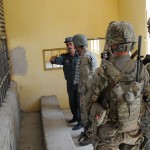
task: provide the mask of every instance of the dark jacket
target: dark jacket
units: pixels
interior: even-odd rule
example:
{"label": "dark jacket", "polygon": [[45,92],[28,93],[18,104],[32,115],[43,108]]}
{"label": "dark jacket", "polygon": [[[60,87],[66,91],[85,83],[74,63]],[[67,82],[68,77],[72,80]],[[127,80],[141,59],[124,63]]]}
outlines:
{"label": "dark jacket", "polygon": [[72,56],[68,53],[62,54],[60,56],[56,57],[55,61],[50,62],[53,64],[56,64],[63,65],[63,69],[65,78],[67,82],[67,84],[73,84],[74,82],[75,72],[76,64],[78,60],[79,56],[78,57],[77,51],[74,56]]}

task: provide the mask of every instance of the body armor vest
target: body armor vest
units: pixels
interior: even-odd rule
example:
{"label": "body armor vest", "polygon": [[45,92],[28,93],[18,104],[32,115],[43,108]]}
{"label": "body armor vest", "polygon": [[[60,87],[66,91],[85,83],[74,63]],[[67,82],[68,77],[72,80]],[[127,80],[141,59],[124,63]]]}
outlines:
{"label": "body armor vest", "polygon": [[[110,92],[109,94],[108,92],[107,100],[109,107],[108,120],[115,123],[117,128],[118,132],[125,132],[137,129],[139,128],[138,121],[139,121],[141,106],[141,92],[143,88],[143,84],[135,81],[136,76],[136,72],[137,68],[135,64],[135,67],[132,72],[128,73],[123,73],[122,76],[123,77]],[[106,75],[110,81],[118,75],[120,71],[111,63],[109,62],[105,62],[105,65],[110,74],[111,78],[110,80],[110,78],[106,72]]]}

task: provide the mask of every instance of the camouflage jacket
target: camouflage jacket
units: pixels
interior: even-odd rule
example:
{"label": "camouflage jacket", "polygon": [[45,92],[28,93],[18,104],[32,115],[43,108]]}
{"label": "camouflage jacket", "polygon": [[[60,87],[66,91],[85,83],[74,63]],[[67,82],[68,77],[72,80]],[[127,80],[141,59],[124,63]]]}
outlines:
{"label": "camouflage jacket", "polygon": [[85,94],[85,85],[88,79],[91,78],[91,77],[93,73],[97,67],[97,61],[95,57],[90,51],[86,50],[84,54],[80,57],[80,65],[79,63],[80,70],[79,74],[80,78],[79,83],[79,91],[82,96],[84,92]]}
{"label": "camouflage jacket", "polygon": [[[86,88],[87,90],[85,93],[83,97],[83,102],[85,98],[87,100],[85,101],[89,101],[96,102],[97,101],[99,96],[105,89],[110,83],[110,79],[111,80],[106,73],[106,72],[102,66],[102,65],[98,68],[97,68],[93,75],[91,79],[90,78],[86,84]],[[148,89],[149,85],[149,75],[146,68],[143,66],[141,70],[140,77],[140,82],[141,82],[143,86],[142,89],[142,93],[146,95],[150,98],[150,94]],[[136,76],[136,72],[135,69],[136,65],[136,61],[134,61],[132,60],[129,65],[129,67],[125,70],[124,71],[123,76],[123,80],[130,81],[128,82],[135,80]],[[109,63],[115,67],[118,72],[122,70],[123,66],[130,60],[130,56],[122,56],[124,57],[113,58],[111,64],[110,62],[106,62],[109,64]],[[111,102],[111,91],[105,95],[105,98],[109,99],[109,102],[107,103]],[[111,67],[109,68],[111,73],[112,77],[114,77],[113,74],[115,74],[113,66],[111,71]],[[142,99],[142,96],[141,97]],[[90,113],[90,110],[89,111]]]}

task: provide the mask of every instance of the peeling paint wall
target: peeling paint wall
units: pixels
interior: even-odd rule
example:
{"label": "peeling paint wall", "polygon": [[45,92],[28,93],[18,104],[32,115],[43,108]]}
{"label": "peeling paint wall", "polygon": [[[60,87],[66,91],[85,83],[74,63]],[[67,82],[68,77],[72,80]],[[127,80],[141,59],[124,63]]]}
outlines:
{"label": "peeling paint wall", "polygon": [[21,75],[23,76],[27,74],[28,65],[27,62],[26,58],[25,49],[23,47],[19,46],[15,48],[13,48],[10,52],[10,56],[12,71],[12,73],[17,75]]}
{"label": "peeling paint wall", "polygon": [[[16,49],[16,47],[19,52],[19,45],[24,48],[28,65],[28,68],[26,74],[21,76],[17,73],[24,73],[24,69],[18,68],[14,70],[17,74],[13,74],[12,79],[16,81],[18,87],[18,91],[20,95],[21,109],[26,112],[39,111],[40,107],[40,103],[39,101],[41,96],[57,95],[59,102],[61,108],[69,108],[68,97],[66,87],[66,82],[64,78],[63,70],[56,70],[44,71],[43,65],[43,61],[42,50],[45,49],[58,48],[65,47],[64,41],[65,37],[70,36],[79,33],[86,34],[90,38],[104,37],[108,25],[110,21],[118,19],[118,15],[117,0],[62,0],[64,1],[58,0],[4,0],[4,8],[6,24],[6,29],[8,41],[8,46],[10,50]],[[19,57],[17,55],[17,60]]]}

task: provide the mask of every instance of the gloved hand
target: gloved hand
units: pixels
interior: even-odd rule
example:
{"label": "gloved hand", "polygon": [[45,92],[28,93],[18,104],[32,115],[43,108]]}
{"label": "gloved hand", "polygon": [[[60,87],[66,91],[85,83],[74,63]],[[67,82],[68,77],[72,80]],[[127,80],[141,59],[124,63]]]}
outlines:
{"label": "gloved hand", "polygon": [[143,95],[143,99],[145,102],[149,102],[150,101],[146,95]]}

